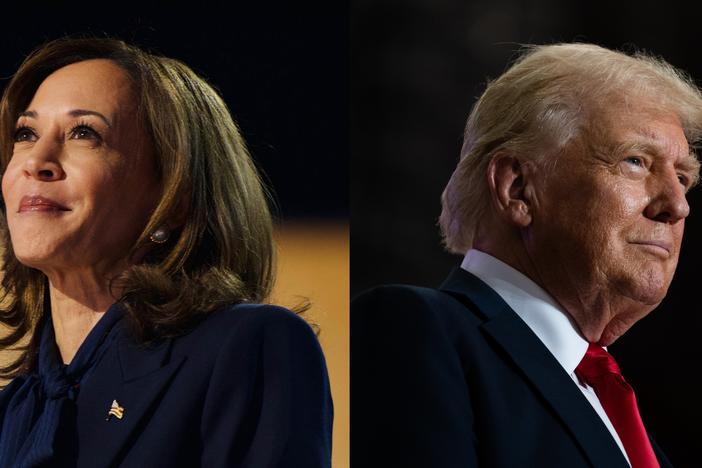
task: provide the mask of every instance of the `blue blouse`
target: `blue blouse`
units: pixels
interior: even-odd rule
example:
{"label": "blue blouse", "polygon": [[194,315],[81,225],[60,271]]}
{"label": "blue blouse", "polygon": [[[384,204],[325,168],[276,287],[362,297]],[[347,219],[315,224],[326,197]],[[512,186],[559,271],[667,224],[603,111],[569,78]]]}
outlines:
{"label": "blue blouse", "polygon": [[100,319],[87,336],[69,365],[64,365],[57,348],[52,320],[49,314],[42,322],[37,371],[16,377],[0,394],[0,467],[30,468],[50,463],[54,466],[57,459],[70,459],[71,454],[66,452],[73,444],[66,440],[73,431],[65,430],[75,418],[75,402],[81,383],[89,374],[116,336],[116,326],[124,314],[121,307],[113,305]]}
{"label": "blue blouse", "polygon": [[314,332],[302,318],[279,306],[256,304],[232,304],[209,315],[185,334],[145,343],[135,341],[121,307],[112,306],[91,331],[71,363],[64,367],[59,359],[51,322],[48,317],[42,325],[38,371],[17,377],[0,395],[0,467],[142,468],[146,466],[178,466],[220,468],[330,468],[333,408],[324,356]]}

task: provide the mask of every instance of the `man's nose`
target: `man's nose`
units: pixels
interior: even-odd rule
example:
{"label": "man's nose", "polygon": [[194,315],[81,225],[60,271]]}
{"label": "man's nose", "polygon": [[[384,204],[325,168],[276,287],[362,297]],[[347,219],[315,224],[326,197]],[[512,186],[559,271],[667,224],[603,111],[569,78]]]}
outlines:
{"label": "man's nose", "polygon": [[674,171],[670,171],[655,184],[651,200],[646,209],[645,214],[648,218],[661,222],[670,224],[674,224],[678,221],[687,217],[690,212],[690,208],[686,198],[686,187],[679,181],[678,174]]}

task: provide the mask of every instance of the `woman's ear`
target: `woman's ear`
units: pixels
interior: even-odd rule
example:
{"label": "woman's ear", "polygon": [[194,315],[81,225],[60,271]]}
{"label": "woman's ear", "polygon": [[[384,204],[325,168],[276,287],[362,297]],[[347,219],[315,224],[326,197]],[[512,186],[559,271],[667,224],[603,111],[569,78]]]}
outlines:
{"label": "woman's ear", "polygon": [[183,227],[188,219],[189,215],[190,205],[190,200],[189,195],[181,195],[178,200],[177,204],[168,221],[168,225],[170,229],[177,229]]}
{"label": "woman's ear", "polygon": [[492,158],[488,166],[487,174],[488,182],[492,203],[499,217],[509,223],[521,228],[529,226],[532,221],[532,203],[531,196],[533,192],[531,185],[531,165],[508,152],[497,152]]}
{"label": "woman's ear", "polygon": [[182,197],[177,207],[173,222],[175,227],[181,228],[185,224],[189,215],[190,201],[186,197]]}

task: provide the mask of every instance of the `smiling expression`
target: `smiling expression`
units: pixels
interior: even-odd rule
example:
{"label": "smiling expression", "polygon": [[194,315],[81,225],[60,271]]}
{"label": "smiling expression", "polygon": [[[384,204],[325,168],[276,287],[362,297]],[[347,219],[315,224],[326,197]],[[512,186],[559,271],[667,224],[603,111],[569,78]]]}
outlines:
{"label": "smiling expression", "polygon": [[[690,210],[685,195],[697,177],[698,163],[691,154],[678,118],[672,114],[640,106],[601,112],[595,126],[559,156],[555,168],[536,188],[534,219],[527,242],[543,284],[576,318],[581,325],[589,320],[578,315],[593,313],[603,314],[611,327],[605,330],[603,344],[611,342],[629,326],[653,309],[665,296],[677,264],[685,222]],[[637,306],[616,308],[615,301],[622,300]],[[622,316],[615,316],[622,310],[626,311]]]}
{"label": "smiling expression", "polygon": [[45,272],[87,268],[99,269],[106,274],[123,264],[158,201],[160,187],[149,138],[137,118],[137,99],[127,73],[111,61],[97,59],[75,63],[59,69],[45,79],[17,121],[13,153],[2,179],[2,191],[7,211],[7,218],[14,253],[21,262]]}

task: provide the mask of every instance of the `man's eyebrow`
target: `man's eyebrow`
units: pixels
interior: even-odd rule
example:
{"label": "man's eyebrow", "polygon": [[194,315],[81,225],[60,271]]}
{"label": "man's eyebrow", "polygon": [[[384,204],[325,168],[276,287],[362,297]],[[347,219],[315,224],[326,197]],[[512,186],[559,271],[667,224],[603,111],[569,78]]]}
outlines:
{"label": "man's eyebrow", "polygon": [[650,154],[665,154],[665,145],[662,141],[663,139],[653,130],[645,128],[640,128],[635,131],[635,134],[638,138],[631,142],[631,150],[636,150],[643,151]]}
{"label": "man's eyebrow", "polygon": [[697,158],[694,152],[691,150],[689,154],[681,162],[678,166],[684,171],[692,172],[696,174],[700,172],[700,162]]}
{"label": "man's eyebrow", "polygon": [[[630,145],[622,145],[628,150],[642,151],[655,156],[659,157],[665,153],[665,145],[661,144],[655,133],[651,132],[636,132],[641,136],[645,138],[643,141],[634,142]],[[687,154],[678,161],[675,162],[675,167],[679,170],[688,174],[691,183],[690,187],[697,185],[700,179],[700,163],[692,147],[688,145],[687,150]]]}
{"label": "man's eyebrow", "polygon": [[[654,131],[647,129],[639,129],[634,133],[638,138],[620,144],[617,149],[620,151],[641,151],[653,155],[666,155],[666,146],[662,141],[663,139]],[[691,147],[688,144],[687,151],[687,155],[679,165],[688,168],[696,169],[699,163]]]}
{"label": "man's eyebrow", "polygon": [[[101,113],[96,111],[89,110],[83,109],[75,109],[68,112],[68,114],[72,117],[91,116],[95,116],[103,120],[106,125],[111,128],[112,124],[108,118]],[[38,112],[29,110],[28,111],[24,111],[19,114],[19,117],[25,117],[34,119],[38,118]]]}

